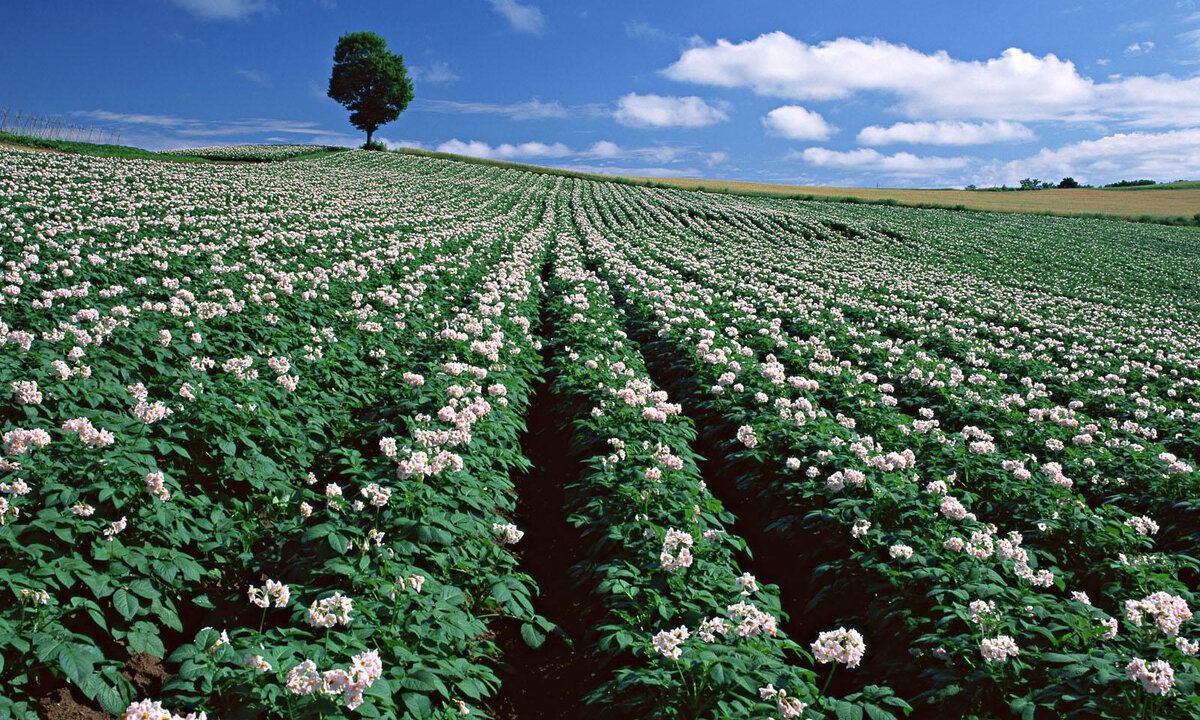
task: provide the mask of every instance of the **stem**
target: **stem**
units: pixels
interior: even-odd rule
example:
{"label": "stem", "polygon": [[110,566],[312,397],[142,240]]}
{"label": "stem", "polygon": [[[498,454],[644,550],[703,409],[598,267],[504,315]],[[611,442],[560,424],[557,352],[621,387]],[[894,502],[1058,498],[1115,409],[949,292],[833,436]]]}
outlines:
{"label": "stem", "polygon": [[838,661],[835,660],[829,674],[826,679],[825,683],[823,684],[820,695],[825,696],[826,691],[838,666]]}

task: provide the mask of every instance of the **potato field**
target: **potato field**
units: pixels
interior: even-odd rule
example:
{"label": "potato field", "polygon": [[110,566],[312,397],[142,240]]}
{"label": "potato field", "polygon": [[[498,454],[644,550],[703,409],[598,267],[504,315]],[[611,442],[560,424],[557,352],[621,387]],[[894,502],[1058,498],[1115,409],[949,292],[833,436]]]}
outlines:
{"label": "potato field", "polygon": [[[98,718],[867,718],[1200,718],[1200,618],[1196,618],[1200,522],[1200,230],[1146,224],[781,200],[624,185],[388,153],[252,148],[253,165],[131,161],[0,149],[0,451],[0,718],[44,718],[56,701]],[[207,156],[239,159],[237,150],[205,149]]]}

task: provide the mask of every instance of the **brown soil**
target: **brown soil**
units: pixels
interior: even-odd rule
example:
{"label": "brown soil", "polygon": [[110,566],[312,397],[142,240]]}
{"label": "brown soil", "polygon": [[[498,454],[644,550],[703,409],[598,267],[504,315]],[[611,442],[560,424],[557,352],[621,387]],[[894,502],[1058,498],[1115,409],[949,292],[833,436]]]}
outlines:
{"label": "brown soil", "polygon": [[60,687],[45,694],[39,701],[46,720],[112,720],[112,716],[91,707],[79,701],[70,688]]}
{"label": "brown soil", "polygon": [[143,696],[151,696],[157,694],[166,680],[168,675],[163,667],[161,659],[144,652],[134,654],[127,663],[122,673]]}
{"label": "brown soil", "polygon": [[532,600],[536,610],[562,629],[562,634],[552,633],[538,649],[531,649],[520,636],[520,622],[505,620],[495,625],[503,664],[499,671],[501,686],[498,696],[490,702],[492,716],[498,720],[564,719],[586,717],[582,698],[601,683],[609,671],[601,667],[592,651],[593,631],[598,619],[585,589],[577,585],[570,568],[584,558],[585,551],[578,529],[568,522],[563,484],[578,476],[583,467],[570,453],[570,424],[555,416],[555,399],[549,390],[549,383],[543,380],[535,388],[522,445],[534,468],[515,479],[518,502],[513,520],[526,534],[518,547],[520,569],[533,577],[541,592]]}

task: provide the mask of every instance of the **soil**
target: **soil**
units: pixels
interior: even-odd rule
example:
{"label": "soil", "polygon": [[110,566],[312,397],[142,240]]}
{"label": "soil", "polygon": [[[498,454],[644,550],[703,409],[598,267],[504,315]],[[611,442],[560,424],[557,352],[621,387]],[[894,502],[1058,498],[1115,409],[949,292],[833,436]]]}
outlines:
{"label": "soil", "polygon": [[535,386],[522,445],[534,468],[515,479],[518,501],[514,521],[526,533],[519,546],[520,568],[534,578],[541,593],[532,601],[536,610],[561,628],[567,638],[552,632],[540,648],[531,649],[520,636],[520,622],[508,620],[496,625],[503,664],[499,670],[502,688],[490,706],[496,720],[580,718],[583,697],[603,680],[604,674],[589,649],[593,641],[590,635],[598,618],[590,611],[586,590],[574,584],[571,567],[585,558],[579,531],[566,520],[564,483],[580,475],[581,463],[569,453],[570,425],[554,413],[555,400],[543,379]]}
{"label": "soil", "polygon": [[127,663],[122,673],[137,689],[140,695],[147,696],[156,695],[168,677],[160,659],[149,654],[144,652],[134,654]]}
{"label": "soil", "polygon": [[44,717],[48,720],[112,720],[113,717],[80,701],[73,692],[71,688],[61,687],[44,694],[39,700]]}

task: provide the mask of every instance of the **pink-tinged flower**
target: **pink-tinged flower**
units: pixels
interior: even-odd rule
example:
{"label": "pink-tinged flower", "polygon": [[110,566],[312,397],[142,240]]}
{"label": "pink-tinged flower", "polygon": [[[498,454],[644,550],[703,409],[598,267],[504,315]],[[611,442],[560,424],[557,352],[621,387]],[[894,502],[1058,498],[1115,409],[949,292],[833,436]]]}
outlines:
{"label": "pink-tinged flower", "polygon": [[730,629],[728,621],[723,618],[717,617],[705,619],[698,628],[696,634],[705,642],[711,643],[716,642],[718,635],[725,635],[729,633]]}
{"label": "pink-tinged flower", "polygon": [[1159,530],[1159,526],[1155,521],[1148,517],[1142,516],[1132,516],[1124,522],[1125,525],[1132,528],[1140,535],[1155,535]]}
{"label": "pink-tinged flower", "polygon": [[784,689],[777,689],[770,684],[765,687],[759,689],[760,698],[764,700],[775,700],[780,717],[787,719],[801,717],[808,705],[795,697],[789,697]]}
{"label": "pink-tinged flower", "polygon": [[860,664],[865,652],[865,640],[858,630],[839,628],[837,630],[822,632],[811,646],[815,658],[821,663],[840,662],[851,668],[856,667]]}
{"label": "pink-tinged flower", "polygon": [[302,501],[300,505],[300,512],[302,517],[306,518],[310,517],[313,511],[313,507],[307,501]]}
{"label": "pink-tinged flower", "polygon": [[743,425],[736,431],[737,439],[746,447],[751,449],[757,446],[758,441],[753,427],[749,425]]}
{"label": "pink-tinged flower", "polygon": [[1193,614],[1182,597],[1174,596],[1159,590],[1141,600],[1127,600],[1125,604],[1127,619],[1136,626],[1142,626],[1143,616],[1148,614],[1159,630],[1169,637],[1176,637],[1183,622],[1191,619]]}
{"label": "pink-tinged flower", "polygon": [[912,547],[904,544],[894,544],[889,549],[889,555],[894,559],[901,559],[908,560],[912,558],[914,552]]}
{"label": "pink-tinged flower", "polygon": [[659,631],[652,639],[652,643],[654,650],[670,660],[678,660],[682,653],[681,645],[691,636],[687,626],[680,626],[672,630]]}
{"label": "pink-tinged flower", "polygon": [[377,507],[383,507],[387,504],[392,494],[393,490],[381,486],[376,483],[371,483],[360,490],[360,494],[369,498],[370,504]]}
{"label": "pink-tinged flower", "polygon": [[102,533],[106,540],[110,541],[114,540],[116,535],[122,532],[127,526],[127,517],[123,517],[119,520],[111,523],[109,527],[103,530]]}
{"label": "pink-tinged flower", "polygon": [[778,633],[778,620],[772,615],[761,610],[754,604],[743,601],[727,607],[726,612],[737,622],[735,633],[740,637],[748,638],[763,634],[774,636]]}
{"label": "pink-tinged flower", "polygon": [[349,674],[344,670],[336,669],[322,672],[322,683],[321,692],[326,695],[333,696],[339,695],[345,691],[349,684]]}
{"label": "pink-tinged flower", "polygon": [[4,454],[12,456],[26,454],[32,449],[41,449],[51,442],[50,436],[44,429],[26,429],[18,428],[13,430],[5,432],[3,436],[4,444]]}
{"label": "pink-tinged flower", "polygon": [[1011,636],[1001,635],[996,637],[983,639],[981,643],[981,654],[987,662],[997,662],[1002,661],[1010,657],[1017,657],[1019,654],[1019,649]]}
{"label": "pink-tinged flower", "polygon": [[337,592],[331,596],[315,601],[311,604],[308,613],[308,622],[315,627],[330,628],[338,624],[347,625],[351,622],[350,614],[353,609],[353,604],[351,599]]}
{"label": "pink-tinged flower", "polygon": [[306,695],[313,694],[321,687],[322,679],[316,668],[315,663],[311,660],[307,660],[292,668],[287,675],[286,686],[290,693],[297,695]]}
{"label": "pink-tinged flower", "polygon": [[693,557],[691,550],[694,540],[691,534],[670,527],[665,535],[660,556],[660,564],[663,569],[672,573],[692,565]]}
{"label": "pink-tinged flower", "polygon": [[1140,682],[1144,690],[1149,693],[1165,696],[1175,684],[1174,671],[1170,664],[1160,659],[1150,663],[1140,658],[1135,658],[1126,666],[1126,675],[1129,680]]}
{"label": "pink-tinged flower", "polygon": [[14,401],[19,405],[37,405],[42,402],[43,396],[39,389],[36,381],[14,381],[10,384],[14,395]]}
{"label": "pink-tinged flower", "polygon": [[62,431],[77,435],[81,442],[89,447],[96,448],[107,446],[115,442],[115,438],[111,432],[107,430],[95,428],[88,419],[80,417],[68,420],[62,424]]}
{"label": "pink-tinged flower", "polygon": [[181,386],[178,392],[180,396],[189,401],[195,401],[196,397],[195,390],[191,383],[184,382]]}
{"label": "pink-tinged flower", "polygon": [[961,520],[967,517],[968,514],[966,509],[958,499],[953,496],[945,495],[940,502],[940,510],[941,514],[949,519],[956,520]]}
{"label": "pink-tinged flower", "polygon": [[74,515],[81,517],[90,517],[95,511],[94,507],[86,503],[80,503],[73,504],[70,510]]}
{"label": "pink-tinged flower", "polygon": [[270,672],[274,667],[261,655],[257,655],[248,653],[243,656],[243,663],[246,667],[251,668],[260,673]]}
{"label": "pink-tinged flower", "polygon": [[164,473],[157,471],[144,474],[144,479],[148,491],[152,495],[156,497],[161,501],[165,502],[170,499],[170,494],[164,483],[165,479]]}
{"label": "pink-tinged flower", "polygon": [[121,716],[122,720],[207,720],[206,712],[196,712],[181,716],[170,712],[164,708],[161,702],[145,699],[130,704]]}

